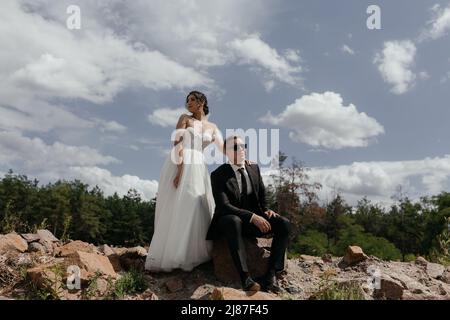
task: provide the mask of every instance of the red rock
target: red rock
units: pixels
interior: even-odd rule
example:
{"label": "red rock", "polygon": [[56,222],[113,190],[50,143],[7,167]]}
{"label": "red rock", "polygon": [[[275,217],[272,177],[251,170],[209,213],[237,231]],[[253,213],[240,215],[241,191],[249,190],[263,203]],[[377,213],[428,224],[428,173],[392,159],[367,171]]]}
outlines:
{"label": "red rock", "polygon": [[71,265],[75,265],[85,270],[89,273],[95,274],[98,270],[102,275],[110,276],[116,279],[117,275],[115,271],[108,258],[104,256],[96,254],[79,251],[77,251],[65,257],[65,262],[67,266]]}
{"label": "red rock", "polygon": [[93,253],[91,254],[98,253],[98,251],[94,245],[78,240],[74,241],[72,241],[56,249],[56,255],[62,257],[68,256],[78,251],[80,252]]}
{"label": "red rock", "polygon": [[392,278],[386,275],[382,275],[380,281],[380,289],[374,290],[374,298],[378,299],[389,300],[399,300],[403,298],[404,287],[400,281]]}
{"label": "red rock", "polygon": [[[254,238],[253,239],[245,238],[244,241],[246,246],[247,258],[247,262],[250,274],[254,277],[258,277],[262,276],[267,272],[270,253],[270,251],[264,248],[271,246],[271,239],[266,239],[262,240]],[[225,240],[219,240],[213,242],[212,260],[213,258],[214,270],[215,274],[218,279],[223,282],[234,282],[240,279],[235,267],[229,251],[228,246]]]}
{"label": "red rock", "polygon": [[358,263],[367,259],[368,258],[364,253],[362,249],[358,246],[351,246],[347,247],[346,252],[342,260],[342,261],[345,266],[350,266]]}
{"label": "red rock", "polygon": [[11,233],[4,235],[0,235],[0,254],[5,253],[12,250],[24,253],[23,252],[27,251],[28,247],[28,243],[19,235],[15,233]]}

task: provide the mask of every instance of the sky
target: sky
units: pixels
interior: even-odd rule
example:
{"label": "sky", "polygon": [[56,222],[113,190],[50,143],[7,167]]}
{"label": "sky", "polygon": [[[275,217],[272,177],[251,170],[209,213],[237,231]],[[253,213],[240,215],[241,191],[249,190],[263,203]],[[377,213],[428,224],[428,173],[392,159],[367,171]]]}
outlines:
{"label": "sky", "polygon": [[[77,179],[102,188],[107,195],[114,193],[125,194],[131,188],[137,189],[145,200],[156,195],[160,170],[171,147],[170,137],[179,116],[183,113],[186,94],[195,89],[207,94],[210,110],[209,120],[217,124],[223,133],[228,129],[279,129],[279,149],[306,165],[311,180],[322,184],[320,199],[326,202],[338,192],[352,205],[364,196],[374,202],[388,204],[401,185],[402,193],[413,199],[450,190],[450,104],[450,1],[372,1],[352,0],[332,1],[212,0],[154,1],[24,0],[2,0],[0,14],[0,170],[2,177],[9,169],[45,183],[65,179]],[[70,28],[74,11],[66,11],[71,4],[80,8],[80,28]],[[379,29],[368,28],[368,22],[378,17],[368,8],[371,4],[379,7]],[[266,180],[271,170],[263,167]]]}

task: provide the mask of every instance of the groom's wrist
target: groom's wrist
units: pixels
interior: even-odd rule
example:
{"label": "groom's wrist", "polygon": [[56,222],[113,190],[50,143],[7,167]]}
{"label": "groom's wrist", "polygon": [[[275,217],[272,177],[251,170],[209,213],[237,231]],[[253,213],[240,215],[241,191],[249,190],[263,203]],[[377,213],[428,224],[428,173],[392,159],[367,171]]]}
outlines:
{"label": "groom's wrist", "polygon": [[256,214],[252,214],[252,215],[249,222],[252,223],[253,223],[253,219],[255,215]]}

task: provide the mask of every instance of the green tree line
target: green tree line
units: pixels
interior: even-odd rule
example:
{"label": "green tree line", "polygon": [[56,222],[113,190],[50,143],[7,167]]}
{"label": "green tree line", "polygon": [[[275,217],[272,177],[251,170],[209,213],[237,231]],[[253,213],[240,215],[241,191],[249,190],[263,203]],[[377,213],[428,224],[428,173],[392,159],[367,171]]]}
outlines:
{"label": "green tree line", "polygon": [[[306,254],[321,256],[326,253],[341,256],[348,245],[359,245],[366,253],[383,259],[408,261],[419,255],[424,256],[430,260],[450,265],[450,193],[446,192],[414,201],[401,194],[390,207],[384,207],[363,197],[355,206],[348,205],[343,197],[337,194],[330,202],[320,204],[317,193],[321,188],[320,184],[309,181],[308,170],[293,158],[291,165],[287,165],[287,156],[280,152],[279,159],[280,170],[273,174],[267,188],[267,198],[269,207],[288,217],[292,223],[292,233],[289,249],[291,255]],[[15,231],[20,233],[31,232],[39,228],[46,228],[62,239],[77,239],[97,244],[106,243],[116,245],[149,245],[153,232],[153,227],[156,198],[146,202],[136,190],[130,189],[126,195],[122,196],[117,195],[105,196],[98,186],[91,187],[77,180],[71,181],[60,181],[39,186],[39,182],[9,171],[0,181],[0,233]]]}
{"label": "green tree line", "polygon": [[144,201],[136,190],[130,189],[127,194],[121,197],[116,194],[106,197],[97,185],[92,188],[78,180],[72,181],[59,181],[40,186],[38,180],[30,180],[24,175],[18,175],[10,171],[0,180],[0,233],[15,231],[21,233],[32,232],[39,228],[46,228],[62,239],[75,239],[97,244],[107,243],[117,245],[126,245],[131,246],[149,244],[153,231],[153,224],[155,208],[155,199],[148,201]]}
{"label": "green tree line", "polygon": [[291,164],[287,165],[287,156],[281,152],[278,157],[280,169],[272,175],[271,184],[268,185],[267,192],[270,207],[277,209],[279,213],[289,218],[293,226],[293,230],[290,245],[290,254],[307,254],[319,256],[328,253],[338,256],[342,256],[349,245],[358,245],[368,254],[387,260],[409,261],[420,255],[429,259],[446,265],[450,264],[450,193],[444,191],[437,195],[422,198],[416,202],[401,194],[393,198],[394,202],[388,207],[384,207],[371,201],[364,197],[354,206],[348,205],[341,195],[337,194],[328,203],[319,204],[317,193],[321,188],[320,184],[310,182],[307,168],[293,158]]}

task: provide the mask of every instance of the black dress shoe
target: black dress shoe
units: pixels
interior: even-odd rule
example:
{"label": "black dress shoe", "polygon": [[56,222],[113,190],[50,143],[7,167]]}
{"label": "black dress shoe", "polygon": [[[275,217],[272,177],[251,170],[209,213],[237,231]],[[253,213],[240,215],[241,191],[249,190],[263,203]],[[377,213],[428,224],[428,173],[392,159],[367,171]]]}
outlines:
{"label": "black dress shoe", "polygon": [[264,289],[269,292],[278,293],[282,290],[278,283],[278,281],[275,272],[270,272],[266,275],[264,285]]}
{"label": "black dress shoe", "polygon": [[243,284],[243,290],[246,291],[251,291],[256,292],[260,290],[261,289],[260,285],[256,282],[250,277],[247,277]]}

